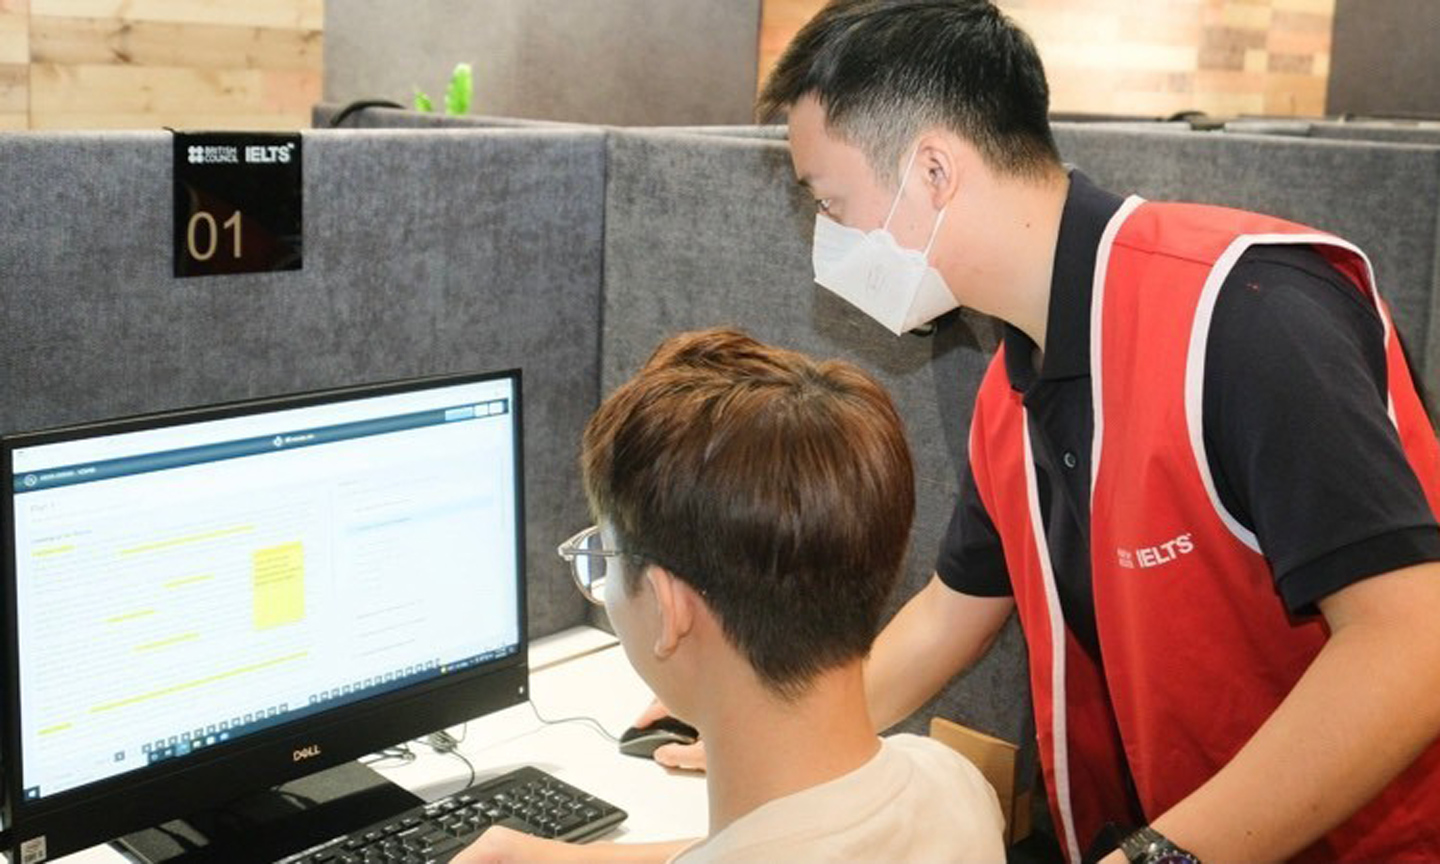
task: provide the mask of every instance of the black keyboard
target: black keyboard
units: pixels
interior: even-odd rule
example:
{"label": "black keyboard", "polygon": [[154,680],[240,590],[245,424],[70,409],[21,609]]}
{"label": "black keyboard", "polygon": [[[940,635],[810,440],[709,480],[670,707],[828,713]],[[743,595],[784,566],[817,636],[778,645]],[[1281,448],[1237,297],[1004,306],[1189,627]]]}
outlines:
{"label": "black keyboard", "polygon": [[534,835],[575,843],[603,834],[627,818],[626,812],[533,767],[525,766],[447,797],[414,808],[390,818],[282,859],[278,864],[444,864],[493,824]]}

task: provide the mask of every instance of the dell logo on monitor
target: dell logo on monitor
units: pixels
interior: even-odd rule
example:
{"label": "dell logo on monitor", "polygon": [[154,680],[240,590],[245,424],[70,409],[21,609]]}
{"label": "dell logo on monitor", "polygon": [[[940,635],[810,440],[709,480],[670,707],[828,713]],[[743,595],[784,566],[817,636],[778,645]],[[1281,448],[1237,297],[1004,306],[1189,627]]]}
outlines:
{"label": "dell logo on monitor", "polygon": [[311,745],[297,749],[293,752],[292,759],[295,762],[300,762],[304,760],[321,755],[321,747],[317,744]]}

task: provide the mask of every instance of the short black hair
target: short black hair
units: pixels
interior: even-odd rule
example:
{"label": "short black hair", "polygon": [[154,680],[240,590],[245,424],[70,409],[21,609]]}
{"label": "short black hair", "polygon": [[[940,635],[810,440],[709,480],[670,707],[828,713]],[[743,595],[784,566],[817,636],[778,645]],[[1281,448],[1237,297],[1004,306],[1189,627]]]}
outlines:
{"label": "short black hair", "polygon": [[[914,512],[913,465],[900,417],[884,388],[857,367],[840,360],[816,361],[796,352],[762,344],[737,330],[715,329],[675,335],[660,346],[637,375],[610,395],[589,421],[583,435],[582,475],[594,515],[614,529],[619,548],[640,561],[657,563],[702,594],[729,639],[771,691],[784,699],[799,696],[818,673],[867,656],[879,628],[884,606],[899,577]],[[627,592],[638,590],[642,569],[631,565],[621,570]]]}
{"label": "short black hair", "polygon": [[972,142],[992,169],[1012,175],[1041,178],[1061,165],[1048,120],[1049,92],[1042,63],[1031,39],[988,0],[833,0],[800,30],[776,64],[758,100],[757,113],[762,122],[772,122],[797,101],[812,94],[824,109],[827,127],[840,138],[862,149],[879,177],[893,181],[908,146],[927,128],[944,127]]}

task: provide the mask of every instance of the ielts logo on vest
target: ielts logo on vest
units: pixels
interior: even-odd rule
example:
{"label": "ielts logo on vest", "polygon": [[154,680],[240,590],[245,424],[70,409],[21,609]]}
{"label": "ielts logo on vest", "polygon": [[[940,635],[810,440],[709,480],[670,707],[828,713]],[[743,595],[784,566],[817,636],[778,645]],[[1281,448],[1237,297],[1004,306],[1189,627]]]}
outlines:
{"label": "ielts logo on vest", "polygon": [[1164,565],[1194,551],[1195,547],[1191,534],[1187,532],[1161,544],[1134,549],[1117,548],[1118,562],[1120,567],[1128,569],[1145,569]]}

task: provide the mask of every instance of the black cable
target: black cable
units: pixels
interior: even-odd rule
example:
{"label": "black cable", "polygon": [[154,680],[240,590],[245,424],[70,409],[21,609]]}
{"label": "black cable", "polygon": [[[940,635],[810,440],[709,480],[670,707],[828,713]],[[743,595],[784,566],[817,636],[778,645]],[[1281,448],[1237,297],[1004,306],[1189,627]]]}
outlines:
{"label": "black cable", "polygon": [[175,842],[183,853],[187,853],[194,852],[202,848],[201,845],[172,829],[167,828],[162,825],[156,825],[154,829],[165,835]]}
{"label": "black cable", "polygon": [[329,121],[329,128],[337,128],[354,113],[370,108],[391,108],[404,110],[404,106],[392,101],[381,99],[363,99],[350,102],[346,105]]}
{"label": "black cable", "polygon": [[1192,109],[1188,109],[1175,112],[1163,118],[1163,122],[1185,122],[1189,123],[1200,120],[1206,119],[1208,115],[1203,111]]}
{"label": "black cable", "polygon": [[539,709],[531,699],[526,702],[531,708],[536,717],[544,725],[557,725],[574,722],[587,724],[610,742],[618,744],[619,738],[611,733],[595,718],[587,716],[577,716],[565,717],[553,720],[548,719],[541,715]]}
{"label": "black cable", "polygon": [[459,742],[456,738],[443,730],[441,730],[430,734],[423,740],[437,753],[443,754],[451,752],[458,746]]}
{"label": "black cable", "polygon": [[[467,789],[475,784],[477,773],[474,765],[456,746],[468,738],[468,722],[462,725],[460,736],[450,736],[444,729],[422,738],[380,751],[367,759],[360,760],[362,764],[369,766],[392,760],[398,760],[404,763],[413,762],[418,756],[411,748],[411,743],[425,743],[438,754],[455,756],[465,764],[469,772],[469,779],[465,785]],[[532,700],[526,700],[538,720],[545,725],[558,725],[576,722],[588,725],[611,743],[618,743],[619,738],[609,733],[597,719],[587,716],[566,717],[553,720],[545,718]],[[436,743],[437,737],[443,735],[449,743]]]}
{"label": "black cable", "polygon": [[457,750],[451,749],[448,754],[461,760],[467,767],[469,771],[469,778],[465,786],[466,790],[475,784],[476,776],[476,769],[469,759]]}
{"label": "black cable", "polygon": [[418,756],[410,749],[409,744],[405,743],[397,746],[384,749],[373,755],[359,761],[368,767],[388,761],[399,761],[407,764],[413,762]]}
{"label": "black cable", "polygon": [[283,798],[302,809],[316,807],[319,802],[311,797],[294,792],[282,789],[275,789],[276,793]]}
{"label": "black cable", "polygon": [[444,729],[434,732],[422,739],[416,741],[422,740],[432,748],[437,754],[454,756],[462,761],[469,771],[469,779],[463,788],[467,789],[475,784],[476,776],[476,770],[474,764],[463,754],[459,752],[458,747],[468,736],[468,722],[462,725],[461,733],[458,737],[451,735]]}

